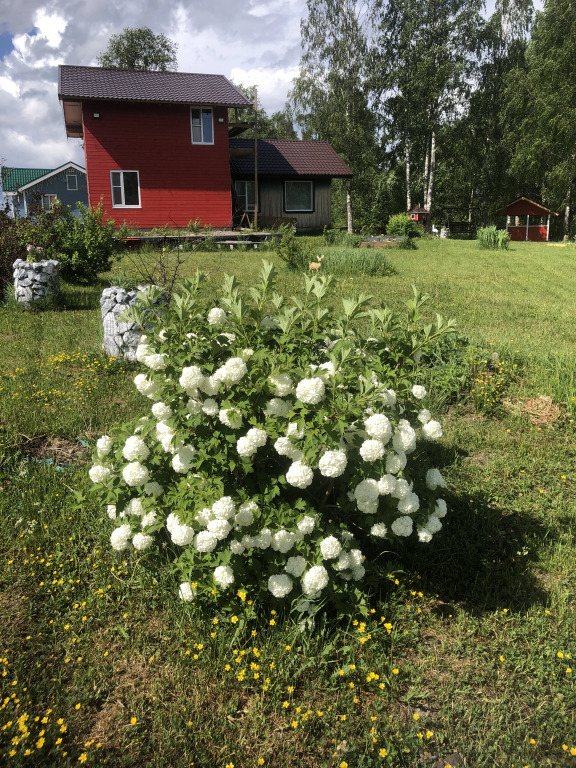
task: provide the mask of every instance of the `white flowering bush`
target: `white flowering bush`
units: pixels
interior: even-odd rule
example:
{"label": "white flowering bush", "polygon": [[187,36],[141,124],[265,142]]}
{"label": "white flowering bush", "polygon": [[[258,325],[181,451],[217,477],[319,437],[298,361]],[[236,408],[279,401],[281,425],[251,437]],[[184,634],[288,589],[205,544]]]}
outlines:
{"label": "white flowering bush", "polygon": [[148,331],[141,339],[137,357],[146,370],[135,377],[135,385],[143,397],[143,417],[98,440],[89,474],[107,522],[114,521],[109,541],[115,550],[144,550],[165,545],[173,554],[180,598],[189,602],[215,590],[226,597],[239,589],[308,607],[325,598],[341,608],[361,600],[378,554],[396,537],[415,537],[426,543],[440,530],[448,507],[441,495],[446,484],[439,469],[428,464],[428,445],[442,436],[441,426],[423,406],[426,396],[419,368],[439,337],[454,329],[438,315],[434,324],[423,326],[419,310],[426,297],[415,295],[404,318],[371,305],[371,297],[363,295],[343,301],[340,312],[329,307],[329,280],[323,277],[305,277],[303,294],[286,299],[275,292],[275,270],[265,262],[258,285],[242,295],[234,277],[227,277],[217,302],[203,297],[203,276],[185,282],[169,308],[153,322],[153,289],[132,312],[133,319]]}

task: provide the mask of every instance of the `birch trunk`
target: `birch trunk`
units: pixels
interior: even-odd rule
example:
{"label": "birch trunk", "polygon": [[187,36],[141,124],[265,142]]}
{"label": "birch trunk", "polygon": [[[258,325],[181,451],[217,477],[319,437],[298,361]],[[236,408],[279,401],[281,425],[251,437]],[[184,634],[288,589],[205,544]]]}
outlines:
{"label": "birch trunk", "polygon": [[430,157],[429,172],[427,194],[426,204],[425,207],[428,212],[427,228],[430,231],[432,227],[432,220],[431,215],[433,199],[433,194],[436,160],[435,158],[436,150],[435,131],[432,132],[430,147]]}
{"label": "birch trunk", "polygon": [[351,198],[350,183],[348,180],[346,183],[346,196],[347,218],[347,229],[348,233],[353,234],[353,228],[352,209]]}
{"label": "birch trunk", "polygon": [[571,187],[569,187],[567,192],[566,199],[566,206],[564,214],[564,236],[563,238],[566,242],[569,238],[569,230],[571,207]]}
{"label": "birch trunk", "polygon": [[411,210],[412,206],[411,197],[411,176],[410,153],[410,145],[407,139],[405,142],[405,162],[406,184],[406,198],[407,212]]}

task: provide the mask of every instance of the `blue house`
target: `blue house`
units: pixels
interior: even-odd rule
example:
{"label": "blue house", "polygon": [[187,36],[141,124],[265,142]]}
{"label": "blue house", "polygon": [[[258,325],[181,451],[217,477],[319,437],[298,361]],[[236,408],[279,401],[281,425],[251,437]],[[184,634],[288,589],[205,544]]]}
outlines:
{"label": "blue house", "polygon": [[86,170],[73,162],[69,162],[55,169],[44,169],[12,168],[4,166],[0,168],[2,190],[9,203],[13,216],[18,217],[28,216],[32,202],[37,202],[43,210],[50,210],[57,200],[64,206],[68,206],[74,216],[79,214],[77,202],[88,205]]}

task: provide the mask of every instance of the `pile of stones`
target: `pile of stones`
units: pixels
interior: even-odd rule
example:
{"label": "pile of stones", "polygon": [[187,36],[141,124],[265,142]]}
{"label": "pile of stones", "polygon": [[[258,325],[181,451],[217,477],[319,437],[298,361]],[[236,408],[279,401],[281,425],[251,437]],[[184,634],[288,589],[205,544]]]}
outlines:
{"label": "pile of stones", "polygon": [[[100,299],[101,311],[104,332],[103,349],[110,357],[122,357],[132,361],[136,359],[136,349],[140,336],[145,331],[132,321],[127,321],[119,318],[125,311],[135,303],[138,294],[146,291],[147,287],[143,285],[134,290],[126,290],[117,286],[113,286],[104,290]],[[160,305],[166,303],[166,297],[163,295],[153,303]]]}
{"label": "pile of stones", "polygon": [[13,265],[13,271],[15,294],[16,301],[29,308],[34,304],[43,300],[49,301],[59,293],[59,276],[58,261],[52,259],[35,262],[29,262],[18,258]]}

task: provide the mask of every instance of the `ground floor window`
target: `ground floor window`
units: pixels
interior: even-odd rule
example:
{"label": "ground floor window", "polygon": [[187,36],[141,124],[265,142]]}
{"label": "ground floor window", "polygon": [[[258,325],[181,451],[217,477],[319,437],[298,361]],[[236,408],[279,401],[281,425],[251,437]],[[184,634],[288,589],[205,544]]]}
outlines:
{"label": "ground floor window", "polygon": [[113,207],[140,207],[139,171],[110,171],[112,199]]}
{"label": "ground floor window", "polygon": [[314,209],[314,187],[312,181],[285,181],[285,212],[312,212]]}
{"label": "ground floor window", "polygon": [[42,194],[41,199],[41,206],[43,210],[48,211],[53,207],[57,200],[57,195],[53,194]]}
{"label": "ground floor window", "polygon": [[255,181],[235,181],[235,189],[236,195],[240,209],[246,212],[253,212],[255,204]]}

